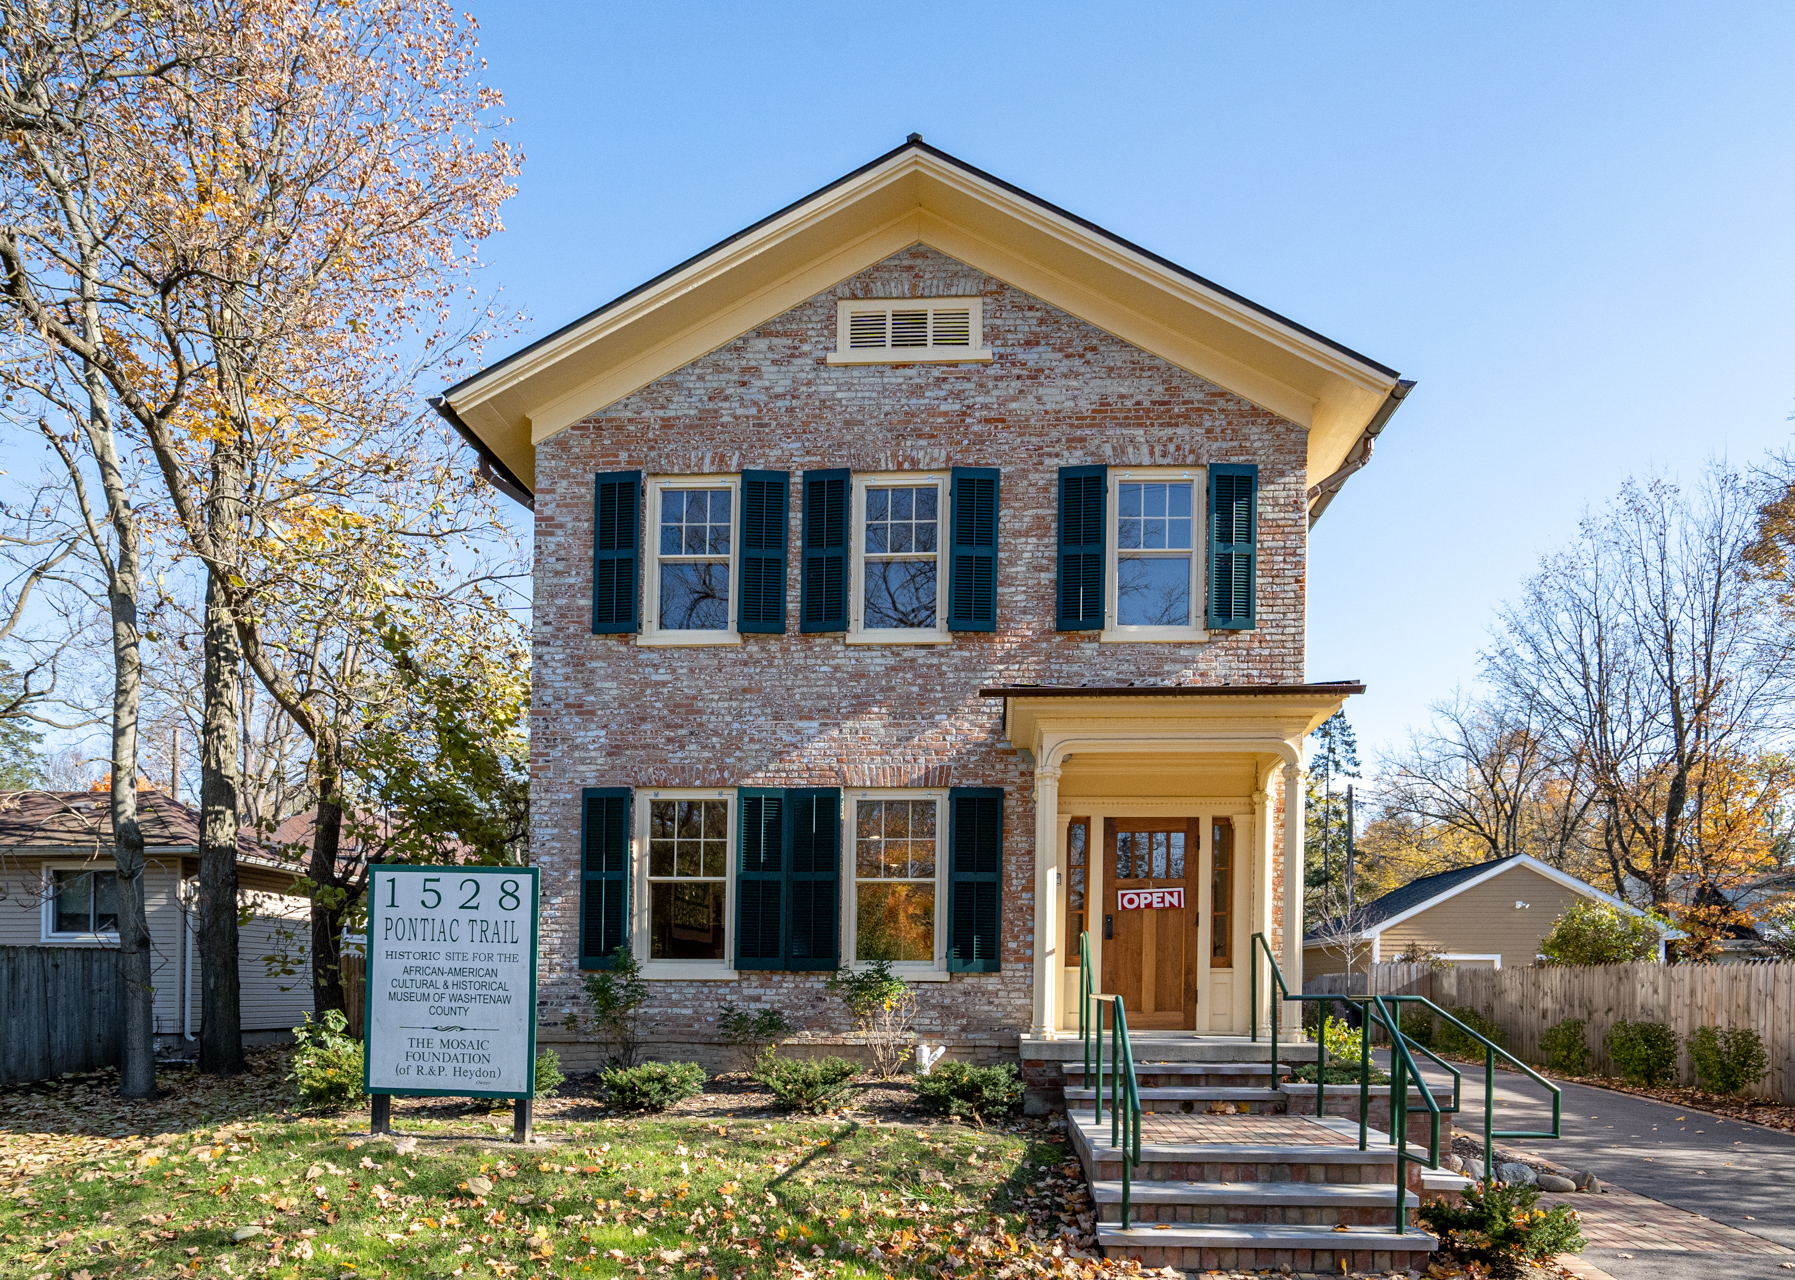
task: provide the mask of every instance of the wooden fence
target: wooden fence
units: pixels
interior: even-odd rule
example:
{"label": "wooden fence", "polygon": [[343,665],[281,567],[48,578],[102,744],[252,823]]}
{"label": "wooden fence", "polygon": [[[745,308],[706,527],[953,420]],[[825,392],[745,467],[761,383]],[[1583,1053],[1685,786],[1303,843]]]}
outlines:
{"label": "wooden fence", "polygon": [[114,950],[86,947],[0,947],[0,1085],[57,1077],[60,1073],[88,1071],[121,1063],[126,988]]}
{"label": "wooden fence", "polygon": [[[1527,1062],[1540,1062],[1539,1035],[1566,1017],[1584,1019],[1594,1072],[1613,1074],[1602,1038],[1616,1020],[1660,1022],[1669,1026],[1679,1037],[1681,1082],[1695,1083],[1686,1048],[1688,1036],[1700,1026],[1755,1029],[1770,1059],[1770,1072],[1750,1094],[1785,1102],[1795,1101],[1795,962],[1665,965],[1645,962],[1609,966],[1482,968],[1442,968],[1396,963],[1374,965],[1351,976],[1351,994],[1423,994],[1443,1008],[1471,1007],[1504,1030],[1504,1047]],[[1324,994],[1348,994],[1347,974],[1311,978],[1304,990]]]}
{"label": "wooden fence", "polygon": [[341,970],[349,1035],[358,1040],[363,1038],[364,1029],[366,980],[366,957],[358,953],[344,952],[341,957]]}

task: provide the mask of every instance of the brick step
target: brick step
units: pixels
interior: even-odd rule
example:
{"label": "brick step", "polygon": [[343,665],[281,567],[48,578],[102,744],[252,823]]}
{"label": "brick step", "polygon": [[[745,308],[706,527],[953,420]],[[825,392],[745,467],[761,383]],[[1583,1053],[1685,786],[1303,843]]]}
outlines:
{"label": "brick step", "polygon": [[[1137,1062],[1135,1068],[1137,1082],[1160,1086],[1190,1084],[1217,1087],[1268,1087],[1271,1070],[1270,1063],[1149,1063]],[[1063,1073],[1068,1085],[1088,1088],[1086,1072],[1082,1063],[1063,1065]],[[1105,1061],[1100,1078],[1106,1082],[1116,1073],[1113,1065]],[[1279,1070],[1286,1076],[1291,1067],[1287,1064]]]}
{"label": "brick step", "polygon": [[1107,1258],[1135,1260],[1145,1267],[1169,1266],[1188,1271],[1238,1269],[1251,1270],[1289,1267],[1295,1270],[1337,1273],[1346,1270],[1373,1272],[1425,1268],[1438,1245],[1434,1237],[1416,1228],[1399,1235],[1391,1229],[1353,1226],[1341,1231],[1304,1226],[1189,1224],[1121,1228],[1099,1223],[1096,1237]]}
{"label": "brick step", "polygon": [[[1198,1109],[1195,1104],[1224,1101],[1244,1106],[1255,1112],[1283,1112],[1287,1106],[1288,1094],[1263,1087],[1222,1086],[1218,1087],[1164,1086],[1142,1085],[1136,1090],[1144,1108],[1149,1102],[1161,1104],[1148,1109],[1159,1111],[1176,1110],[1180,1108],[1163,1104],[1186,1104],[1181,1108],[1186,1111]],[[1064,1091],[1069,1107],[1081,1103],[1087,1107],[1093,1102],[1093,1089],[1067,1085]],[[1106,1111],[1111,1094],[1107,1085],[1103,1091]]]}
{"label": "brick step", "polygon": [[[1298,1183],[1281,1182],[1227,1183],[1137,1181],[1130,1188],[1131,1220],[1150,1224],[1161,1222],[1219,1224],[1332,1226],[1339,1224],[1388,1227],[1394,1224],[1395,1200],[1392,1184]],[[1105,1180],[1091,1188],[1100,1222],[1119,1222],[1123,1189],[1120,1180]],[[1404,1196],[1411,1214],[1419,1205],[1419,1198],[1411,1191]]]}

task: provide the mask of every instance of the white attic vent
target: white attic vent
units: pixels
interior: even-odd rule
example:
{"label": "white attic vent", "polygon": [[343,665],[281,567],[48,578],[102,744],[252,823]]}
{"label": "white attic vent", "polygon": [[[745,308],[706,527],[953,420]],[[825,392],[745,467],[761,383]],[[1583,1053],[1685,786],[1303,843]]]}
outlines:
{"label": "white attic vent", "polygon": [[855,299],[838,301],[838,337],[836,350],[827,355],[830,364],[875,363],[980,362],[993,358],[982,339],[982,298],[943,298],[939,299]]}

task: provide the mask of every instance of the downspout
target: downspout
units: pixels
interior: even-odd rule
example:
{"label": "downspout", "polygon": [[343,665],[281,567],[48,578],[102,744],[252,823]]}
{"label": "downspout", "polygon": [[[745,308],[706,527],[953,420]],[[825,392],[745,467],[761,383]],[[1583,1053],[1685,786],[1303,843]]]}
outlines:
{"label": "downspout", "polygon": [[1310,529],[1314,527],[1323,512],[1351,475],[1366,466],[1371,458],[1376,440],[1393,414],[1417,383],[1413,380],[1398,380],[1351,449],[1341,467],[1307,490]]}
{"label": "downspout", "polygon": [[182,997],[183,1011],[182,1015],[184,1039],[192,1043],[196,1038],[192,1030],[191,1020],[192,1008],[194,952],[193,947],[194,932],[191,913],[183,912],[183,929],[185,937],[185,961]]}

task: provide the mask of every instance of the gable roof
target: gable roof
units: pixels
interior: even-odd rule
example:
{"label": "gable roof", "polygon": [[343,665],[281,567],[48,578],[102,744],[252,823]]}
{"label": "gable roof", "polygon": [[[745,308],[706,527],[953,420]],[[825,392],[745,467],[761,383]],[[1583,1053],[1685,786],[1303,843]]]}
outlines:
{"label": "gable roof", "polygon": [[906,143],[447,389],[431,402],[480,453],[483,473],[526,503],[535,487],[535,446],[566,428],[891,255],[923,242],[1308,429],[1311,515],[1316,516],[1346,477],[1370,458],[1370,444],[1411,387],[1396,371],[921,141],[914,133]]}
{"label": "gable roof", "polygon": [[[31,851],[111,852],[113,845],[109,791],[26,791],[0,794],[0,852],[16,854]],[[141,787],[137,794],[139,824],[146,850],[197,850],[200,838],[199,812],[159,790]],[[247,832],[239,834],[238,851],[239,859],[267,861],[268,855]]]}
{"label": "gable roof", "polygon": [[[1647,913],[1529,855],[1516,854],[1420,877],[1354,910],[1348,926],[1362,937],[1376,936],[1388,928],[1513,869],[1523,867],[1588,898],[1640,917],[1650,918]],[[1664,936],[1681,936],[1678,931],[1653,920],[1654,925]],[[1306,935],[1305,944],[1322,941],[1317,934]]]}

